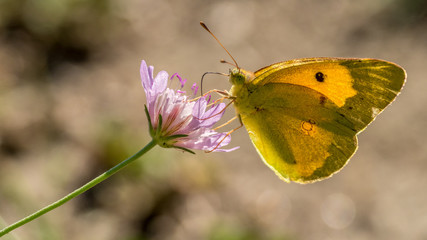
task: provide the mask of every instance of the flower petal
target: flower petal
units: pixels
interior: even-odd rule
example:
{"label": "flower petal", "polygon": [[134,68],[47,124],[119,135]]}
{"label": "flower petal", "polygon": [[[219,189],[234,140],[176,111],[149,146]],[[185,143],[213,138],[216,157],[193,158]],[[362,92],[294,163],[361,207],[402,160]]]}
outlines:
{"label": "flower petal", "polygon": [[160,71],[154,79],[152,89],[156,95],[165,91],[167,86],[168,80],[168,73],[165,71]]}
{"label": "flower petal", "polygon": [[204,97],[201,97],[201,98],[197,100],[193,108],[192,115],[199,120],[203,117],[206,109],[207,103]]}
{"label": "flower petal", "polygon": [[199,124],[202,126],[208,128],[212,127],[215,123],[219,121],[224,114],[225,113],[224,109],[226,105],[225,103],[221,103],[211,107],[208,111],[205,112],[202,118],[202,122]]}
{"label": "flower petal", "polygon": [[236,147],[228,149],[224,149],[220,148],[215,149],[213,152],[230,152],[236,150],[240,148],[239,146]]}
{"label": "flower petal", "polygon": [[222,147],[228,145],[231,140],[231,136],[226,133],[218,133],[213,130],[206,128],[201,128],[196,131],[193,131],[187,138],[178,139],[178,142],[174,145],[187,148],[194,149],[209,151],[213,150],[213,152],[225,152],[234,151],[240,147],[236,147],[231,149],[222,149]]}
{"label": "flower petal", "polygon": [[142,59],[140,70],[141,80],[143,87],[147,94],[147,91],[151,90],[152,84],[153,79],[151,77],[150,79],[148,68],[145,61],[143,60]]}

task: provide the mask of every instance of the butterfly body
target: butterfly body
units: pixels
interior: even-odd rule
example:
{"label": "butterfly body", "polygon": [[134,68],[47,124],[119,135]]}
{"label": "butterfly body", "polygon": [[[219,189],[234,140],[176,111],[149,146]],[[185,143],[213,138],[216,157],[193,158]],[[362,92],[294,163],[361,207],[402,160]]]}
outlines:
{"label": "butterfly body", "polygon": [[283,180],[304,183],[314,182],[328,177],[340,170],[348,161],[357,148],[357,134],[363,130],[388,104],[392,102],[402,87],[406,78],[405,70],[396,65],[385,61],[372,59],[309,58],[277,63],[261,69],[253,73],[242,69],[233,69],[230,73],[230,81],[232,85],[229,96],[233,100],[236,111],[245,126],[254,145],[264,162]]}

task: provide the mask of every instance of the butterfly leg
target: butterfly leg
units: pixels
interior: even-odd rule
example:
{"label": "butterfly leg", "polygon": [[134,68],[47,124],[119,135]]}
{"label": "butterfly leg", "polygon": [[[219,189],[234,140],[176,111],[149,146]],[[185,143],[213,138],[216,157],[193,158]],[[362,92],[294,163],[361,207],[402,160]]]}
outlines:
{"label": "butterfly leg", "polygon": [[236,116],[234,117],[225,123],[213,129],[214,130],[216,131],[217,130],[229,124],[236,119],[237,119],[238,116]]}
{"label": "butterfly leg", "polygon": [[225,98],[230,98],[230,94],[225,90],[220,90],[215,89],[211,90],[207,92],[201,96],[194,98],[188,101],[191,101],[189,102],[196,101],[202,97],[204,97],[214,92],[220,95]]}
{"label": "butterfly leg", "polygon": [[[229,121],[226,124],[227,124],[232,121],[236,119],[237,118],[239,118],[240,124],[241,125],[237,127],[228,132],[227,133],[222,139],[212,150],[206,151],[204,152],[208,153],[212,152],[217,149],[224,140],[235,131],[241,128],[242,126],[243,128],[243,121],[242,123],[241,118],[239,114],[238,116],[237,116],[233,118]],[[220,126],[221,128],[222,126],[222,125]],[[224,123],[223,126],[224,125],[225,125]]]}
{"label": "butterfly leg", "polygon": [[220,98],[211,103],[212,104],[207,105],[207,107],[209,107],[218,103],[219,102],[221,102],[225,99],[227,99],[227,97],[223,97],[221,98]]}

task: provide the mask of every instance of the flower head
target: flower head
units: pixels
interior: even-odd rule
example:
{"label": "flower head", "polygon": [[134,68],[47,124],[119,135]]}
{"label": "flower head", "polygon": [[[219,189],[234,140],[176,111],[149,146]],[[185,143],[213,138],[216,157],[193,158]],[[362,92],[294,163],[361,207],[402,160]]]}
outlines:
{"label": "flower head", "polygon": [[[140,73],[147,100],[146,111],[149,122],[150,133],[160,146],[169,148],[170,147],[176,148],[191,152],[191,149],[210,151],[223,151],[227,152],[237,149],[221,149],[231,141],[231,137],[225,133],[217,132],[211,128],[217,122],[221,119],[225,111],[225,104],[221,103],[214,105],[207,110],[208,101],[203,96],[196,101],[190,101],[184,91],[171,89],[167,87],[169,76],[166,71],[160,71],[155,78],[153,74],[154,66],[147,67],[146,62],[143,60],[141,64]],[[181,89],[186,82],[177,74],[173,74],[172,79],[175,75],[180,81]],[[198,88],[193,84],[192,90],[196,93]]]}

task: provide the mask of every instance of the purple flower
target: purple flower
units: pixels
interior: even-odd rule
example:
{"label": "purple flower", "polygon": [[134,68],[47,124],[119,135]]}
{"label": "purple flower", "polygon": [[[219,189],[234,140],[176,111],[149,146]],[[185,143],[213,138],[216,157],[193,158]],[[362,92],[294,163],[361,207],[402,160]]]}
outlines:
{"label": "purple flower", "polygon": [[[212,129],[212,126],[221,119],[225,111],[225,103],[217,104],[206,110],[208,103],[203,96],[196,101],[192,101],[185,95],[183,91],[167,88],[169,76],[167,72],[161,71],[154,77],[153,73],[154,67],[152,66],[147,67],[146,62],[143,60],[141,64],[140,73],[147,100],[146,111],[149,122],[150,133],[152,137],[160,146],[168,148],[173,147],[194,153],[190,149],[210,151],[219,151],[228,152],[237,149],[238,147],[231,149],[221,149],[230,143],[231,137],[225,133],[219,133]],[[174,74],[172,78],[176,75],[180,82],[182,88],[185,82],[178,74]],[[193,91],[196,87],[193,84]]]}

